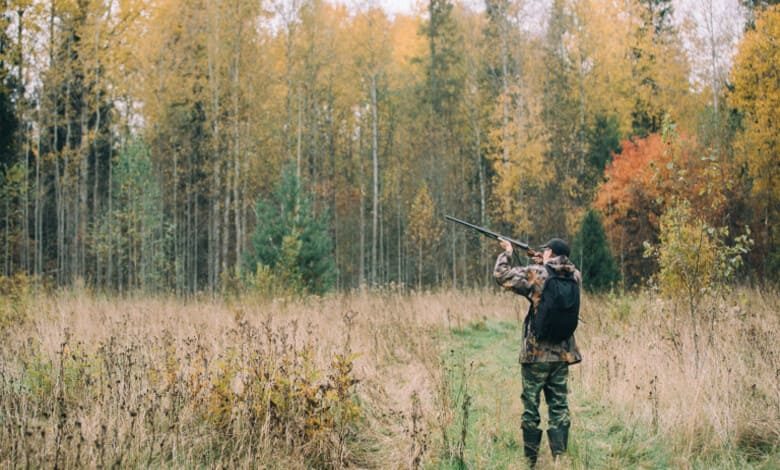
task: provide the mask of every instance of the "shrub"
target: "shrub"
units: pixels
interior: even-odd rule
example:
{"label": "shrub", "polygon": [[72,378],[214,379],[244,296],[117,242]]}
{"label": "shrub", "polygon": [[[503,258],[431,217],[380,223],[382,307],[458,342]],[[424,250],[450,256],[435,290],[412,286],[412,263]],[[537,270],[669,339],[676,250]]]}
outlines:
{"label": "shrub", "polygon": [[658,276],[662,292],[668,296],[673,297],[685,294],[694,302],[707,292],[726,285],[742,265],[742,255],[746,254],[752,243],[749,237],[749,230],[744,234],[735,238],[732,245],[728,245],[729,231],[727,227],[715,228],[693,214],[690,205],[686,200],[682,200],[665,212],[660,221],[660,243],[657,248],[646,246],[646,256],[657,256],[660,269]]}
{"label": "shrub", "polygon": [[723,292],[742,264],[742,255],[746,254],[753,241],[749,239],[749,230],[744,234],[735,238],[732,245],[728,245],[729,232],[727,227],[717,228],[710,226],[702,219],[694,215],[687,200],[680,200],[666,211],[660,219],[660,243],[656,248],[646,244],[646,255],[657,258],[660,269],[658,275],[659,285],[662,293],[673,300],[675,306],[682,304],[689,314],[691,323],[696,363],[698,368],[700,351],[699,333],[703,322],[709,325],[708,336],[711,343],[714,338],[716,309],[708,309],[707,318],[702,318],[702,302]]}
{"label": "shrub", "polygon": [[31,299],[31,280],[26,274],[18,273],[12,276],[0,276],[0,330],[23,323],[28,317]]}

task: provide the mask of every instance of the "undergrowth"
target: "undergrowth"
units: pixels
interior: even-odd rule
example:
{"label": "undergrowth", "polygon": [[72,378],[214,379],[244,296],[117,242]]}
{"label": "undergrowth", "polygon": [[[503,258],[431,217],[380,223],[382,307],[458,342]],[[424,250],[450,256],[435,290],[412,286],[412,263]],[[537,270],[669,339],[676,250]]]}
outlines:
{"label": "undergrowth", "polygon": [[[36,296],[22,289],[4,299],[4,340],[0,346],[0,466],[5,468],[156,467],[385,468],[524,468],[522,456],[518,312],[527,308],[524,300],[490,291],[413,293],[390,290],[268,302],[249,298],[226,301],[103,297],[80,291]],[[780,458],[780,351],[778,347],[778,295],[744,289],[702,306],[708,319],[695,346],[691,328],[672,303],[648,293],[583,299],[583,319],[576,335],[585,360],[570,369],[572,428],[569,455],[558,468],[775,468]],[[540,467],[552,468],[545,437]]]}

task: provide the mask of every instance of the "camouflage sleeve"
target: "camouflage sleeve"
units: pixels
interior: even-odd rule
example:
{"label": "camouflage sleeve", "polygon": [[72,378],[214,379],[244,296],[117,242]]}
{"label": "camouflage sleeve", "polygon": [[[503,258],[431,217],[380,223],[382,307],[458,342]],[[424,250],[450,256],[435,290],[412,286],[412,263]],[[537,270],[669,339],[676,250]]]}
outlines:
{"label": "camouflage sleeve", "polygon": [[529,279],[528,275],[529,271],[527,267],[517,266],[511,266],[511,253],[507,251],[498,255],[494,269],[494,277],[499,285],[507,289],[510,289],[521,295],[528,296],[532,289],[532,284]]}

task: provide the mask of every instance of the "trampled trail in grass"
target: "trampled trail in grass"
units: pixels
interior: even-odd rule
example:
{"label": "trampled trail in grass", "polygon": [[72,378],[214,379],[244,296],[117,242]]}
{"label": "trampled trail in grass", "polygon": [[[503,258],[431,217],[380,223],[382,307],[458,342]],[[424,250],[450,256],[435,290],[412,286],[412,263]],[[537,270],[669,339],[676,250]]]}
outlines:
{"label": "trampled trail in grass", "polygon": [[[453,399],[451,405],[456,416],[450,432],[450,460],[444,467],[451,468],[509,469],[525,468],[520,427],[522,413],[520,367],[517,361],[521,331],[518,325],[506,322],[480,321],[462,329],[453,331],[446,361]],[[596,397],[586,396],[578,385],[577,366],[570,368],[570,405],[572,417],[572,431],[568,457],[556,466],[551,459],[546,434],[543,439],[538,468],[542,469],[551,468],[673,468],[661,439],[627,418],[613,412]],[[543,417],[542,428],[546,430],[546,407],[543,403],[541,413]],[[468,420],[464,434],[464,416]]]}

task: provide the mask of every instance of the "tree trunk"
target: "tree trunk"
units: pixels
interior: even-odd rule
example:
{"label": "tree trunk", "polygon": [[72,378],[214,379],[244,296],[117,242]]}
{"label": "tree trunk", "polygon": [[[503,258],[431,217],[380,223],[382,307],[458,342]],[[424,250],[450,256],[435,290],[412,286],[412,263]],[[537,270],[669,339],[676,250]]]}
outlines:
{"label": "tree trunk", "polygon": [[421,240],[418,244],[418,273],[417,277],[418,291],[421,290],[422,282],[422,242]]}
{"label": "tree trunk", "polygon": [[397,216],[396,224],[397,222],[397,279],[400,284],[404,284],[404,278],[402,268],[402,262],[403,258],[402,253],[402,240],[403,242],[402,223],[401,198],[401,188],[399,187],[396,194]]}
{"label": "tree trunk", "polygon": [[[35,204],[34,213],[35,225],[34,229],[35,233],[35,251],[34,272],[36,279],[42,275],[42,256],[43,252],[42,247],[42,210],[41,206],[42,202],[41,175],[41,144],[42,132],[39,127],[37,135],[37,150],[35,160]],[[40,103],[37,112],[39,124],[42,124],[40,113]]]}
{"label": "tree trunk", "polygon": [[20,85],[18,107],[20,142],[24,147],[24,186],[22,232],[22,263],[25,273],[30,273],[29,257],[29,171],[30,147],[29,136],[27,130],[27,123],[25,122],[24,107],[25,103],[24,99],[25,87],[24,62],[23,34],[24,26],[23,19],[24,9],[18,10],[17,46],[19,50],[18,64]]}
{"label": "tree trunk", "polygon": [[[247,238],[247,223],[250,203],[247,199],[247,178],[243,177],[241,184],[241,238],[240,236],[241,250],[242,254],[246,252]],[[244,171],[245,176],[247,172],[247,159],[243,159],[242,164]]]}
{"label": "tree trunk", "polygon": [[377,238],[378,234],[378,217],[379,195],[379,177],[378,154],[378,126],[377,105],[376,74],[371,75],[371,101],[372,123],[372,171],[373,175],[372,198],[372,238],[371,271],[371,283],[375,286],[377,279],[377,254],[378,242]]}
{"label": "tree trunk", "polygon": [[63,185],[62,176],[60,172],[61,158],[60,153],[56,150],[58,145],[58,131],[56,127],[56,115],[54,120],[53,147],[55,153],[54,160],[55,184],[55,203],[56,225],[56,281],[57,285],[61,285],[63,281],[64,230],[64,211],[63,207],[64,203]]}
{"label": "tree trunk", "polygon": [[72,219],[68,224],[68,216],[76,214],[69,205],[71,204],[70,190],[66,189],[70,186],[70,165],[71,135],[70,105],[71,95],[69,76],[65,78],[68,82],[66,89],[65,102],[65,111],[66,131],[63,156],[64,156],[64,166],[63,170],[64,180],[62,185],[63,201],[61,209],[63,209],[61,230],[62,248],[62,263],[61,270],[63,273],[63,282],[69,282],[71,279],[70,275],[72,266],[73,254],[69,252],[73,245],[72,240],[69,247],[67,237],[68,233],[74,226]]}
{"label": "tree trunk", "polygon": [[240,180],[241,176],[240,167],[240,153],[238,129],[236,135],[236,144],[237,148],[234,163],[233,190],[233,204],[234,216],[235,244],[234,249],[235,253],[234,272],[238,279],[241,274],[242,240],[241,221],[241,205]]}
{"label": "tree trunk", "polygon": [[[359,170],[359,237],[359,285],[362,289],[365,283],[365,182],[364,168],[362,154],[362,135],[358,135],[358,141],[359,145],[357,154]],[[359,128],[359,134],[363,134]]]}
{"label": "tree trunk", "polygon": [[385,236],[384,209],[382,204],[379,204],[378,210],[379,216],[379,227],[378,231],[379,235],[379,252],[378,257],[380,261],[378,272],[378,283],[385,284],[387,280],[386,266],[388,266],[388,261],[385,248]]}
{"label": "tree trunk", "polygon": [[240,85],[241,46],[242,34],[243,20],[241,16],[241,1],[236,0],[236,18],[238,26],[235,42],[234,73],[233,114],[234,112],[234,158],[233,165],[234,169],[233,182],[234,221],[235,235],[235,262],[234,271],[237,278],[239,278],[241,273],[242,238],[241,223],[241,196],[239,191],[241,174],[240,168],[241,164],[241,155],[240,126],[241,120],[239,103],[239,99],[241,90]]}
{"label": "tree trunk", "polygon": [[84,280],[86,276],[86,246],[85,239],[87,230],[88,196],[88,176],[89,150],[90,146],[88,141],[89,131],[86,114],[86,106],[83,102],[80,119],[80,150],[81,158],[80,160],[78,218],[77,233],[77,274],[80,279]]}
{"label": "tree trunk", "polygon": [[[229,242],[229,237],[230,233],[229,226],[230,198],[230,186],[231,180],[227,166],[226,165],[225,178],[225,185],[222,191],[224,194],[222,228],[223,237],[222,242],[222,259],[221,272],[223,276],[229,274],[228,266]],[[221,289],[224,292],[226,286],[224,281],[220,279]]]}
{"label": "tree trunk", "polygon": [[197,179],[198,177],[198,164],[192,160],[197,159],[193,156],[190,161],[190,170],[189,172],[191,197],[189,195],[188,212],[188,216],[191,224],[188,236],[189,244],[189,293],[195,293],[198,289],[198,277],[200,260],[198,254],[198,244],[200,228],[198,224],[198,211],[199,187]]}
{"label": "tree trunk", "polygon": [[[23,133],[23,140],[25,149],[24,162],[24,184],[23,209],[22,232],[22,265],[25,273],[29,274],[31,271],[30,267],[29,244],[30,240],[29,227],[29,178],[30,156],[31,157],[30,144],[26,130]],[[21,126],[25,128],[28,126],[22,120]]]}
{"label": "tree trunk", "polygon": [[[209,242],[208,246],[209,270],[209,290],[213,295],[216,291],[218,280],[219,258],[219,227],[218,220],[219,212],[217,195],[215,195],[216,191],[212,189],[210,196],[209,219]],[[215,163],[212,173],[212,182],[213,188],[219,187],[219,169]]]}
{"label": "tree trunk", "polygon": [[179,179],[179,154],[178,149],[174,149],[173,152],[173,200],[171,206],[171,210],[173,214],[173,259],[174,279],[173,284],[174,290],[177,294],[181,294],[181,261],[179,243],[181,235],[180,230],[179,197],[178,193]]}
{"label": "tree trunk", "polygon": [[[228,206],[220,207],[220,197],[222,189],[220,155],[221,143],[220,114],[219,77],[216,59],[219,55],[219,51],[215,50],[218,46],[218,26],[211,33],[216,35],[216,39],[212,39],[216,45],[210,49],[208,57],[208,78],[211,89],[212,106],[211,113],[213,138],[212,145],[212,157],[214,161],[213,173],[214,177],[214,184],[212,188],[212,222],[214,230],[214,244],[209,248],[213,255],[213,267],[211,291],[212,295],[221,284],[221,269],[223,265],[222,255],[223,251],[221,245],[228,238],[221,233],[228,228],[220,225],[220,211],[228,211]],[[218,21],[214,20],[217,25]]]}
{"label": "tree trunk", "polygon": [[[296,153],[296,180],[300,191],[303,187],[302,180],[302,148],[303,116],[303,97],[301,92],[299,91],[298,109],[297,128]],[[297,207],[297,200],[296,205]]]}
{"label": "tree trunk", "polygon": [[293,80],[292,62],[293,58],[293,41],[295,30],[295,23],[293,19],[289,18],[285,18],[286,27],[285,46],[285,78],[287,87],[285,101],[285,126],[283,126],[284,139],[284,143],[288,158],[292,158],[292,139],[290,130],[293,124],[292,122]]}
{"label": "tree trunk", "polygon": [[508,63],[508,54],[509,54],[507,42],[506,19],[502,17],[501,28],[501,50],[502,72],[502,162],[504,166],[508,165],[509,161],[509,149],[508,145],[509,139],[508,131],[509,121],[509,106],[510,102],[508,76],[509,72]]}
{"label": "tree trunk", "polygon": [[[99,191],[100,169],[97,142],[97,137],[101,123],[101,113],[98,92],[95,93],[96,107],[96,120],[95,129],[96,135],[93,141],[94,166],[93,171],[93,179],[92,212],[91,218],[93,230],[93,236],[97,232],[100,203]],[[99,286],[101,283],[101,259],[100,252],[93,243],[93,252],[95,256],[95,285]]]}
{"label": "tree trunk", "polygon": [[453,231],[455,229],[453,228],[450,229],[451,251],[452,275],[452,288],[457,290],[457,267],[456,244],[456,237]]}
{"label": "tree trunk", "polygon": [[336,192],[334,190],[332,194],[333,200],[333,209],[334,250],[334,256],[336,268],[335,272],[336,280],[335,284],[336,286],[336,290],[339,291],[342,289],[342,281],[340,265],[340,232],[339,228],[341,222],[339,216],[337,196]]}
{"label": "tree trunk", "polygon": [[5,220],[4,247],[4,276],[8,276],[11,274],[9,237],[10,237],[9,229],[10,223],[10,204],[9,202],[10,198],[10,194],[5,194],[4,216]]}
{"label": "tree trunk", "polygon": [[[485,226],[486,224],[486,176],[481,154],[481,130],[477,118],[476,117],[477,122],[475,127],[476,141],[476,150],[475,154],[479,180],[480,202],[480,225]],[[485,275],[486,279],[489,279],[491,272],[491,268],[490,263],[485,263],[485,244],[482,236],[479,240],[480,258],[480,264],[484,264],[485,268]]]}
{"label": "tree trunk", "polygon": [[196,293],[199,289],[199,271],[200,261],[199,238],[198,236],[200,227],[199,220],[200,207],[197,195],[193,199],[192,209],[194,222],[193,225],[193,250],[192,248],[194,262],[192,268],[192,291]]}
{"label": "tree trunk", "polygon": [[[108,205],[107,212],[108,248],[106,281],[109,288],[118,288],[119,284],[114,281],[114,245],[115,241],[111,231],[114,223],[113,216],[113,184],[113,151],[114,147],[113,136],[113,132],[109,132],[109,149],[108,172],[108,197],[107,201]],[[123,95],[123,99],[126,105],[126,109],[130,109],[129,101],[129,97]],[[124,138],[119,142],[120,148],[126,148],[126,143]],[[130,133],[126,130],[125,135]],[[126,115],[125,120],[129,119]]]}
{"label": "tree trunk", "polygon": [[[56,275],[55,277],[57,285],[61,285],[63,281],[62,265],[63,265],[62,259],[64,250],[63,203],[63,185],[61,180],[60,169],[59,137],[57,113],[58,98],[55,91],[51,91],[51,108],[52,150],[54,154],[53,165],[54,174],[55,196],[56,238]],[[50,67],[53,71],[56,66],[54,47],[55,33],[54,27],[56,10],[56,2],[51,2],[49,14],[49,61]]]}
{"label": "tree trunk", "polygon": [[712,92],[712,103],[714,111],[717,117],[719,109],[719,94],[720,84],[717,75],[717,56],[713,4],[713,0],[708,0],[705,13],[706,17],[706,26],[709,34],[710,56],[710,68]]}

